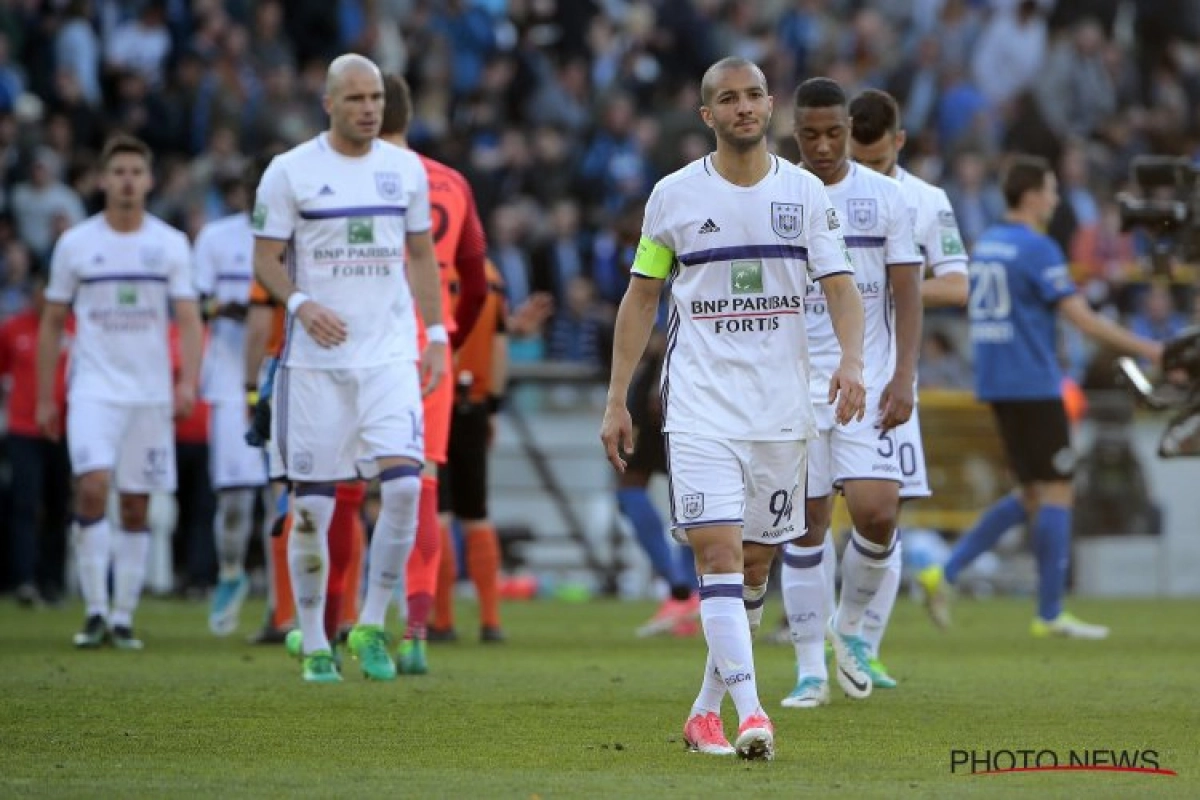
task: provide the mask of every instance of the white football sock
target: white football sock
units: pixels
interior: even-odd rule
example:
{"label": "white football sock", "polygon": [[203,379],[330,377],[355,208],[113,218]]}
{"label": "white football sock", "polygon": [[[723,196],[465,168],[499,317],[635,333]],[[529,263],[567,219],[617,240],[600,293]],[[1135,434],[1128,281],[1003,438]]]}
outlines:
{"label": "white football sock", "polygon": [[711,712],[720,715],[722,702],[726,692],[726,687],[715,664],[711,651],[709,651],[707,656],[701,690],[694,703],[691,715],[704,715]]}
{"label": "white football sock", "polygon": [[886,572],[875,596],[865,611],[862,636],[868,643],[872,657],[878,657],[880,645],[884,635],[898,595],[902,566],[902,541],[898,530],[894,536],[894,545],[886,563]]}
{"label": "white football sock", "polygon": [[244,574],[246,556],[252,531],[255,490],[251,488],[221,489],[217,495],[217,507],[214,522],[215,544],[219,567],[220,580],[233,580]]}
{"label": "white football sock", "polygon": [[743,599],[743,577],[739,572],[702,575],[699,588],[701,620],[713,661],[735,704],[741,722],[761,710],[757,690],[750,630]]}
{"label": "white football sock", "polygon": [[416,536],[420,490],[420,466],[399,466],[384,470],[381,474],[381,510],[375,525],[369,551],[369,559],[365,598],[358,620],[358,624],[384,626],[388,605],[398,583],[402,579]]}
{"label": "white football sock", "polygon": [[289,571],[297,616],[302,634],[304,655],[331,648],[324,627],[324,614],[329,566],[328,533],[334,510],[334,488],[332,484],[302,485],[296,489],[292,502],[294,517],[287,548]]}
{"label": "white football sock", "polygon": [[143,587],[148,565],[148,559],[151,543],[151,534],[149,530],[137,531],[127,531],[121,530],[116,540],[113,569],[114,576],[113,609],[110,622],[113,626],[132,626],[132,617],[137,607]]}
{"label": "white football sock", "polygon": [[75,554],[79,573],[80,586],[88,617],[98,615],[107,618],[109,614],[109,600],[108,577],[112,555],[110,541],[110,527],[106,517],[94,521],[76,522],[73,532]]}
{"label": "white football sock", "polygon": [[887,558],[892,546],[875,544],[853,532],[845,549],[842,566],[842,589],[836,617],[837,631],[843,635],[861,636],[863,619],[867,607],[875,597],[887,571]]}
{"label": "white football sock", "polygon": [[826,681],[828,677],[824,648],[824,637],[831,609],[824,566],[828,552],[823,545],[804,547],[789,543],[784,546],[784,561],[781,573],[782,591],[791,639],[796,653],[798,677],[816,677]]}

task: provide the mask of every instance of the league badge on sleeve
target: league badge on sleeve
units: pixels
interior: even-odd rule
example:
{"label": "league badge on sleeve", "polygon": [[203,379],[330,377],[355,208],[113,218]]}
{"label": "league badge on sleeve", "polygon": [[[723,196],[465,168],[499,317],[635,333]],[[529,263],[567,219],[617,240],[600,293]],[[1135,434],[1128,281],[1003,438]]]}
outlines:
{"label": "league badge on sleeve", "polygon": [[802,204],[772,202],[771,206],[772,214],[772,227],[775,234],[783,239],[795,239],[803,233],[803,208]]}
{"label": "league badge on sleeve", "polygon": [[874,198],[847,199],[847,211],[849,218],[849,222],[853,228],[863,231],[871,230],[876,226],[878,218],[877,203]]}
{"label": "league badge on sleeve", "polygon": [[402,191],[402,183],[400,174],[396,172],[375,172],[374,174],[377,191],[381,198],[385,200],[394,202],[401,199]]}

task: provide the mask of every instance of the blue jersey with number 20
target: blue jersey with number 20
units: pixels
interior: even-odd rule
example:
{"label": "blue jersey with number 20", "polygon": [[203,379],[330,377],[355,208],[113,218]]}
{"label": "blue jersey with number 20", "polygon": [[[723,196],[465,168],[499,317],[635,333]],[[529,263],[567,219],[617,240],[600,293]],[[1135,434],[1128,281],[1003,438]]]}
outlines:
{"label": "blue jersey with number 20", "polygon": [[1056,308],[1060,301],[1076,292],[1061,248],[1050,238],[1023,224],[1005,223],[989,228],[976,242],[969,269],[970,288],[968,310],[974,355],[976,396],[983,401],[1052,399],[1060,397],[1062,376],[1056,348]]}

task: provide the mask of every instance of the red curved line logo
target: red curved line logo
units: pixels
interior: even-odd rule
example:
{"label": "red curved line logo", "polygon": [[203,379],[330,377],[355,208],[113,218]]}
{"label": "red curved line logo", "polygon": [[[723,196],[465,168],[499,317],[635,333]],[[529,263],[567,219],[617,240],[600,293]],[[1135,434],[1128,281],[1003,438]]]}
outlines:
{"label": "red curved line logo", "polygon": [[992,775],[1018,773],[1067,771],[1077,772],[1081,771],[1090,772],[1117,772],[1178,777],[1177,772],[1167,769],[1102,765],[1062,765],[1060,766],[1028,767],[1016,767],[1007,769],[972,772],[971,775]]}

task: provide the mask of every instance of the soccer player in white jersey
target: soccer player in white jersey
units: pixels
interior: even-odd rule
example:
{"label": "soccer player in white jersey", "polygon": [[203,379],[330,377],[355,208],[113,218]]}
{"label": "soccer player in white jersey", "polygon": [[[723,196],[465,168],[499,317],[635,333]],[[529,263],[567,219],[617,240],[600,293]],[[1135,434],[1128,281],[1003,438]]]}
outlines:
{"label": "soccer player in white jersey", "polygon": [[252,165],[240,179],[225,187],[225,199],[235,213],[204,226],[195,241],[195,285],[210,311],[209,338],[201,376],[201,394],[210,404],[210,477],[217,499],[214,533],[220,575],[208,618],[209,629],[220,637],[235,631],[241,606],[250,588],[244,565],[252,530],[255,497],[268,482],[263,451],[244,442],[247,423],[246,397],[242,380],[246,333],[245,323],[253,277],[254,238],[250,223],[250,200],[258,181],[259,173]]}
{"label": "soccer player in white jersey", "polygon": [[[924,278],[920,284],[924,308],[965,307],[968,293],[967,256],[952,207],[945,192],[898,166],[898,156],[905,143],[906,133],[900,126],[900,110],[894,98],[883,90],[867,89],[850,102],[851,129],[850,154],[855,161],[898,181],[913,221],[915,239],[924,261]],[[879,657],[880,646],[898,593],[902,563],[902,537],[897,537],[882,585],[867,610],[862,634],[869,647],[871,680],[875,688],[894,688],[896,684]],[[911,418],[896,429],[896,443],[903,480],[900,490],[901,501],[929,497],[931,493],[928,481],[917,406],[914,402]],[[826,568],[832,580],[832,558]]]}
{"label": "soccer player in white jersey", "polygon": [[[817,404],[819,437],[809,448],[806,514],[809,526],[804,536],[786,546],[781,579],[791,635],[797,657],[797,684],[782,704],[786,707],[812,707],[829,702],[829,685],[823,643],[827,634],[835,650],[837,681],[848,697],[864,698],[870,695],[869,650],[862,636],[865,613],[885,577],[896,526],[901,472],[895,429],[909,418],[913,406],[914,380],[921,333],[920,269],[923,263],[914,243],[911,219],[898,182],[848,160],[850,125],[845,92],[829,78],[812,78],[797,88],[794,105],[795,136],[804,165],[824,183],[828,196],[846,225],[845,240],[865,309],[864,358],[868,414],[859,424],[835,427],[831,408]],[[820,288],[812,286],[805,305],[812,364],[810,393],[820,399],[840,354]],[[842,591],[833,617],[824,563],[833,492],[843,491],[854,526],[842,568]]]}
{"label": "soccer player in white jersey", "polygon": [[[378,140],[385,92],[378,67],[366,58],[350,54],[335,59],[329,67],[324,104],[330,118],[330,130],[274,159],[261,180],[251,222],[255,232],[254,267],[259,283],[289,310],[288,333],[274,392],[273,428],[292,487],[294,520],[288,548],[289,568],[302,636],[303,678],[314,683],[341,680],[323,623],[329,557],[327,536],[334,508],[334,483],[356,477],[363,462],[378,469],[383,505],[370,547],[366,597],[347,644],[369,679],[394,681],[396,674],[384,627],[388,604],[415,539],[423,448],[422,389],[432,388],[441,377],[448,338],[442,325],[427,327],[428,345],[419,355],[413,307],[414,295],[423,319],[442,319],[438,270],[433,248],[428,180],[416,154]],[[279,260],[287,253],[287,269]]]}
{"label": "soccer player in white jersey", "polygon": [[[727,58],[710,67],[703,79],[701,117],[716,135],[716,151],[659,181],[649,199],[631,281],[618,312],[611,379],[601,435],[610,462],[622,472],[633,445],[631,420],[626,404],[631,377],[649,339],[664,282],[670,280],[670,310],[661,390],[673,524],[694,549],[700,581],[701,619],[708,648],[702,687],[683,730],[689,749],[761,760],[774,756],[774,728],[758,701],[751,633],[760,620],[768,573],[777,546],[804,533],[804,513],[798,497],[805,469],[806,442],[817,432],[809,390],[809,360],[804,321],[804,294],[808,279],[822,283],[842,353],[819,400],[832,406],[840,424],[863,416],[862,354],[863,309],[841,239],[838,218],[818,180],[768,152],[765,140],[773,104],[760,68],[741,58]],[[728,690],[739,716],[738,736],[731,747],[722,729],[720,707]]]}
{"label": "soccer player in white jersey", "polygon": [[[73,641],[78,648],[95,648],[109,641],[121,649],[142,649],[131,625],[144,582],[150,538],[147,516],[150,493],[173,491],[176,483],[173,416],[187,416],[194,405],[201,352],[202,326],[192,280],[191,253],[186,235],[145,212],[146,197],[153,185],[151,151],[142,141],[121,135],[107,142],[100,161],[105,210],[66,231],[55,245],[38,342],[38,423],[46,435],[56,441],[63,433],[53,393],[61,337],[68,314],[73,308],[78,329],[68,379],[67,442],[76,484],[74,546],[87,619]],[[168,343],[169,302],[179,325],[182,362],[173,390]],[[120,534],[111,542],[106,506],[113,475],[120,498]],[[111,609],[108,586],[110,563],[114,577]]]}

